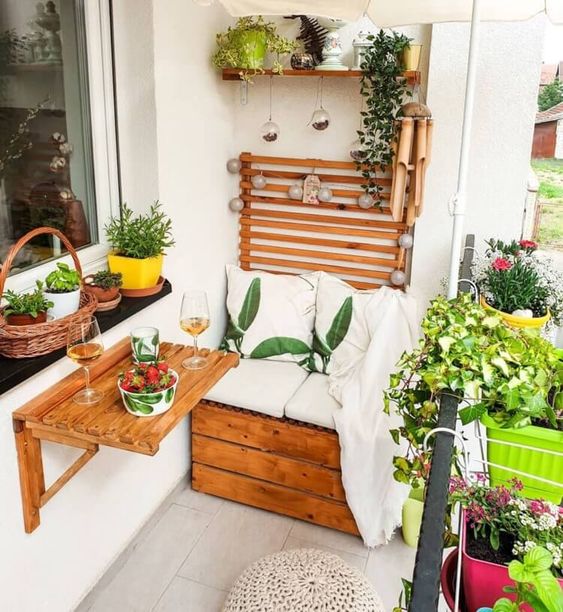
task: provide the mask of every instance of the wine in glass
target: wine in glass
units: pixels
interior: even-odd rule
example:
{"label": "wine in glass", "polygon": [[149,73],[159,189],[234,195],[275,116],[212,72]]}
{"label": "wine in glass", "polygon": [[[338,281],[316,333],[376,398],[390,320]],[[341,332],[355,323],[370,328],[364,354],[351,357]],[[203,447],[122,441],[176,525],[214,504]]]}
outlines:
{"label": "wine in glass", "polygon": [[96,404],[104,397],[102,392],[90,386],[90,375],[89,368],[91,364],[101,357],[104,350],[101,334],[98,323],[95,317],[90,316],[70,324],[68,333],[67,350],[67,356],[84,369],[86,386],[83,390],[74,395],[73,399],[76,403],[84,405]]}
{"label": "wine in glass", "polygon": [[194,353],[192,357],[186,359],[182,362],[182,366],[187,369],[200,369],[206,367],[208,363],[207,359],[198,355],[198,347],[197,342],[198,336],[208,328],[210,323],[209,316],[209,311],[206,293],[203,291],[186,291],[183,295],[180,316],[180,327],[194,338]]}

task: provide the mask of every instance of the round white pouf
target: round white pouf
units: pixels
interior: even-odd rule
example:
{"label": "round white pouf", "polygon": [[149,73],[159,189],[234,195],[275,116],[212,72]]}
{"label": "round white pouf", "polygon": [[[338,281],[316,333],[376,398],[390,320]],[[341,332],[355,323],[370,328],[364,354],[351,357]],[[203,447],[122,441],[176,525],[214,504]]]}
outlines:
{"label": "round white pouf", "polygon": [[378,595],[364,575],[356,568],[351,567],[336,555],[321,550],[309,549],[283,551],[263,558],[250,565],[239,577],[231,589],[222,612],[384,612],[384,608]]}

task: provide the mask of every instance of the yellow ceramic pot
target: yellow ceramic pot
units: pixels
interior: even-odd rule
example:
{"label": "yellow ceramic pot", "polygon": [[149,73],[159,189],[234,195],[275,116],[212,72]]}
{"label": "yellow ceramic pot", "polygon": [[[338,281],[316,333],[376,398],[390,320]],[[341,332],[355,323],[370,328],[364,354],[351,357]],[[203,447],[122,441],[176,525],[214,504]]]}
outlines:
{"label": "yellow ceramic pot", "polygon": [[161,254],[155,257],[140,259],[122,256],[111,253],[108,256],[108,265],[111,273],[122,273],[122,289],[144,289],[153,287],[156,285],[161,274],[163,262],[163,255]]}
{"label": "yellow ceramic pot", "polygon": [[530,318],[517,316],[500,311],[487,304],[483,296],[480,296],[480,303],[485,309],[489,310],[502,317],[503,319],[510,327],[523,329],[538,330],[542,328],[549,320],[551,316],[549,312],[542,317],[534,317]]}

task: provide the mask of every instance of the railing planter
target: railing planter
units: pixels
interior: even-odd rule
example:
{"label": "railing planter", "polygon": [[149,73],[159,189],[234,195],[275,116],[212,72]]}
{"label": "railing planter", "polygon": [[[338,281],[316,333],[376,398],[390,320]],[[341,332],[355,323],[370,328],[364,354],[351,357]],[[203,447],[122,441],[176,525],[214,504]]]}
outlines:
{"label": "railing planter", "polygon": [[514,328],[534,330],[539,330],[544,327],[546,323],[550,320],[551,316],[550,312],[541,317],[526,317],[507,313],[494,308],[487,303],[483,296],[480,296],[480,303],[485,309],[489,310],[502,317],[506,324]]}
{"label": "railing planter", "polygon": [[[525,484],[521,494],[529,498],[544,498],[559,505],[563,496],[563,440],[563,431],[556,430],[532,425],[520,428],[500,428],[491,417],[485,415],[480,419],[486,430],[490,482],[494,486],[505,483],[516,476]],[[562,483],[558,485],[544,482],[541,479]],[[537,475],[538,479],[532,477]]]}

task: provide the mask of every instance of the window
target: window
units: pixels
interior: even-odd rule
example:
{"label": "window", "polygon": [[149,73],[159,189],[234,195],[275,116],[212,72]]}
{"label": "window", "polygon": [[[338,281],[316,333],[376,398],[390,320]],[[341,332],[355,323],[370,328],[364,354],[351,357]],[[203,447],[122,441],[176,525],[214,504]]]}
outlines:
{"label": "window", "polygon": [[[44,225],[60,229],[80,252],[83,264],[102,256],[102,227],[117,201],[117,180],[114,137],[111,50],[109,35],[109,8],[106,0],[61,0],[42,2],[34,0],[0,0],[0,262],[13,243],[31,229]],[[12,274],[29,270],[28,279],[42,277],[34,268],[63,254],[64,248],[55,236],[39,236],[23,249],[12,269]]]}

